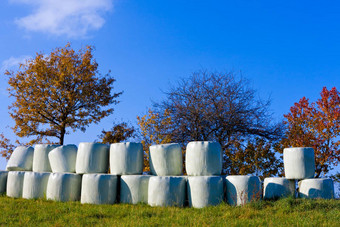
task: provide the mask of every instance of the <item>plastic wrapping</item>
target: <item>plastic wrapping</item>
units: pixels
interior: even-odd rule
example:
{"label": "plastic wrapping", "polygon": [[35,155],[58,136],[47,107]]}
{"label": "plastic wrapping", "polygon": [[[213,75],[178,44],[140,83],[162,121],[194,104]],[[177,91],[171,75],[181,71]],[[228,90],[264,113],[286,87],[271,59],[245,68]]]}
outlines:
{"label": "plastic wrapping", "polygon": [[172,176],[153,176],[149,178],[148,199],[148,204],[151,206],[164,206],[162,207],[170,206],[174,206],[183,207],[186,197],[186,177],[176,176],[178,177]]}
{"label": "plastic wrapping", "polygon": [[66,145],[60,146],[50,151],[48,155],[49,161],[51,166],[52,172],[58,172],[62,173],[64,172],[75,173],[75,168],[77,153],[77,146],[72,144],[69,145]]}
{"label": "plastic wrapping", "polygon": [[315,173],[315,167],[314,152],[313,148],[305,147],[297,147],[295,148],[285,148],[283,154],[284,165],[285,177],[288,179],[300,179],[313,178]]}
{"label": "plastic wrapping", "polygon": [[298,186],[299,184],[299,197],[302,198],[309,198],[313,199],[317,198],[328,199],[333,199],[334,197],[334,184],[332,179],[330,178],[317,178],[313,179],[307,179],[299,181]]}
{"label": "plastic wrapping", "polygon": [[60,145],[41,144],[37,144],[34,149],[33,164],[33,171],[36,172],[52,172],[48,156],[49,152]]}
{"label": "plastic wrapping", "polygon": [[220,204],[224,198],[223,181],[222,177],[218,176],[189,176],[187,186],[189,205],[190,207],[201,208],[208,206],[212,206]]}
{"label": "plastic wrapping", "polygon": [[81,187],[81,183],[82,179],[81,175],[72,173],[51,173],[48,181],[46,193],[46,198],[52,200],[65,202],[66,201],[79,201],[80,199]]}
{"label": "plastic wrapping", "polygon": [[0,171],[0,195],[6,193],[7,181],[8,171]]}
{"label": "plastic wrapping", "polygon": [[111,174],[121,175],[125,175],[142,174],[143,170],[144,158],[143,147],[141,143],[124,142],[126,143],[117,143],[111,144],[110,149],[110,168]]}
{"label": "plastic wrapping", "polygon": [[115,203],[116,199],[117,191],[117,176],[108,174],[84,174],[82,180],[81,199],[81,203],[100,204],[111,204]]}
{"label": "plastic wrapping", "polygon": [[193,142],[189,142],[186,149],[186,171],[189,176],[203,176],[220,175],[222,170],[222,153],[221,146],[218,142],[200,141]]}
{"label": "plastic wrapping", "polygon": [[295,184],[295,180],[290,180],[285,178],[275,177],[264,178],[264,182],[263,197],[265,199],[276,199],[278,198],[291,196],[295,196],[295,189],[296,191]]}
{"label": "plastic wrapping", "polygon": [[253,176],[236,175],[226,176],[226,194],[227,202],[231,205],[243,205],[249,202],[258,200],[262,198],[261,183],[259,177]]}
{"label": "plastic wrapping", "polygon": [[105,144],[95,143],[91,143],[83,142],[79,144],[76,162],[76,173],[82,174],[87,173],[106,173],[108,172],[109,162],[109,146]]}
{"label": "plastic wrapping", "polygon": [[33,159],[34,151],[33,147],[19,146],[13,151],[13,152],[7,164],[7,165],[6,169],[10,171],[32,171]]}
{"label": "plastic wrapping", "polygon": [[24,180],[23,185],[23,193],[22,197],[28,199],[45,198],[46,194],[47,185],[50,174],[50,173],[29,172],[25,172]]}
{"label": "plastic wrapping", "polygon": [[7,186],[6,190],[7,196],[17,198],[21,198],[22,196],[23,188],[23,184],[25,172],[23,171],[11,171],[9,172],[8,173],[7,182]]}
{"label": "plastic wrapping", "polygon": [[182,175],[183,167],[182,154],[180,145],[176,143],[172,143],[168,144],[163,144],[150,146],[149,150],[150,150],[149,154],[150,156],[149,160],[150,164],[150,170],[153,175],[162,176],[171,176]]}
{"label": "plastic wrapping", "polygon": [[125,176],[121,176],[120,191],[120,201],[121,203],[125,203],[136,204],[141,202],[146,203],[148,203],[148,190],[150,175],[123,175]]}

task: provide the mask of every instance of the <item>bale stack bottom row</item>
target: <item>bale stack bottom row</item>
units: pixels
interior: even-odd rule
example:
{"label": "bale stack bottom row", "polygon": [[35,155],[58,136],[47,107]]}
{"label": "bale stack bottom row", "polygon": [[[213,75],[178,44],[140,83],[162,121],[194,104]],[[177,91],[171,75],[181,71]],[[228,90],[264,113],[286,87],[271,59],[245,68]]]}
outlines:
{"label": "bale stack bottom row", "polygon": [[[142,202],[154,206],[188,206],[198,208],[215,205],[225,201],[232,205],[241,205],[260,198],[269,199],[296,195],[296,180],[300,180],[298,196],[306,198],[320,198],[329,199],[334,198],[334,185],[331,179],[312,178],[315,172],[314,151],[310,148],[285,148],[284,153],[284,165],[286,178],[273,177],[264,179],[263,185],[258,177],[237,175],[221,176],[222,166],[222,152],[220,144],[213,142],[189,142],[186,151],[186,171],[189,176],[182,176],[182,151],[178,144],[170,144],[154,145],[150,147],[149,156],[151,175],[142,175],[143,165],[143,149],[141,143],[116,143],[109,146],[96,143],[80,143],[79,148],[74,145],[57,146],[53,145],[36,145],[34,149],[30,147],[17,147],[7,165],[7,171],[0,171],[0,193],[7,192],[7,196],[26,199],[43,198],[59,201],[81,201],[81,203],[101,204],[126,203],[136,204]],[[109,166],[112,174],[107,174]]]}

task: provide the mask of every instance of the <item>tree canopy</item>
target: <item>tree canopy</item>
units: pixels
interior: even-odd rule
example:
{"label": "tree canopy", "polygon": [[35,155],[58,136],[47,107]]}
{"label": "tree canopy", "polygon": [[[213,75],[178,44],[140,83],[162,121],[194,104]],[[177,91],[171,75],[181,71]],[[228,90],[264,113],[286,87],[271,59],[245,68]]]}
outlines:
{"label": "tree canopy", "polygon": [[329,91],[325,86],[320,93],[321,97],[315,102],[310,103],[306,97],[302,98],[290,108],[290,112],[283,116],[286,118],[285,122],[287,129],[284,137],[281,142],[281,147],[313,147],[315,153],[316,173],[316,177],[327,174],[334,166],[338,165],[340,158],[340,92],[334,87]]}
{"label": "tree canopy", "polygon": [[87,126],[92,123],[97,123],[103,118],[111,114],[114,110],[111,104],[118,104],[118,98],[123,92],[113,93],[115,79],[108,74],[101,75],[98,70],[98,65],[93,56],[93,46],[87,46],[77,51],[71,48],[71,44],[67,44],[64,48],[55,48],[50,54],[37,53],[35,58],[27,60],[26,63],[22,64],[17,72],[7,71],[10,96],[14,98],[14,102],[9,107],[10,111],[10,115],[15,121],[14,131],[17,136],[33,138],[30,143],[40,142],[42,139],[53,138],[57,138],[59,144],[64,144],[64,135],[69,133],[68,129],[85,131]]}

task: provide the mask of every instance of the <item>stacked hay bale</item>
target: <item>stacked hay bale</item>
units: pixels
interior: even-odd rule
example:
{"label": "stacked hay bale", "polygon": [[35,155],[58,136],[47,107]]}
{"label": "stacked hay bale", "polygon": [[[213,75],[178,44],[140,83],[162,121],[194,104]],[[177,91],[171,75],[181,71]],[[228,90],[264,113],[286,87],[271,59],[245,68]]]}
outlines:
{"label": "stacked hay bale", "polygon": [[298,147],[294,148],[284,148],[284,169],[286,178],[292,180],[298,180],[299,189],[298,192],[298,196],[301,198],[318,198],[329,199],[334,198],[334,185],[332,179],[328,178],[314,178],[315,170],[314,152],[313,148],[303,147]]}
{"label": "stacked hay bale", "polygon": [[[21,198],[23,194],[23,187],[25,172],[31,172],[33,164],[34,149],[33,147],[19,146],[13,152],[8,162],[6,167],[7,171],[2,172],[1,188],[5,188],[3,184],[6,184],[6,192],[7,196],[17,198]],[[7,175],[7,181],[5,179]]]}
{"label": "stacked hay bale", "polygon": [[292,196],[296,196],[296,181],[298,181],[299,188],[298,193],[298,197],[303,198],[318,198],[329,199],[334,198],[334,187],[332,179],[328,178],[314,178],[315,171],[315,167],[314,152],[313,148],[305,147],[297,147],[293,148],[285,148],[283,153],[284,165],[285,178],[266,178],[264,181],[264,199],[276,199],[282,197]]}
{"label": "stacked hay bale", "polygon": [[83,174],[83,177],[81,187],[81,203],[100,204],[112,204],[116,202],[117,188],[117,175],[108,174],[109,164],[109,146],[105,144],[95,143],[80,143],[79,145],[77,157],[76,162],[76,174]]}
{"label": "stacked hay bale", "polygon": [[166,144],[156,145],[150,146],[149,151],[149,158],[151,174],[156,175],[150,177],[149,181],[148,194],[148,204],[152,206],[174,206],[183,207],[185,203],[186,195],[186,177],[182,176],[182,153],[180,145],[176,143]]}
{"label": "stacked hay bale", "polygon": [[26,172],[24,177],[23,186],[23,192],[22,197],[28,199],[44,198],[46,194],[47,187],[49,176],[52,171],[50,163],[48,156],[51,151],[60,145],[41,144],[37,144],[34,148],[33,163],[32,168],[33,172]]}
{"label": "stacked hay bale", "polygon": [[123,143],[117,143],[111,144],[110,149],[110,167],[111,173],[120,176],[118,189],[118,202],[125,203],[135,204],[141,202],[147,203],[147,196],[148,190],[149,176],[142,176],[143,171],[144,157],[143,147],[141,143],[125,142]]}
{"label": "stacked hay bale", "polygon": [[[221,176],[222,168],[222,150],[220,144],[216,142],[202,141],[188,142],[186,153],[186,171],[188,175],[188,194],[189,206],[199,208],[217,205],[224,200],[225,188],[226,190],[226,200],[231,205],[242,205],[254,200],[260,199],[262,195],[261,190],[261,183],[259,178],[255,176],[245,176],[239,175],[223,177]],[[224,187],[224,178],[226,182],[226,187]]]}
{"label": "stacked hay bale", "polygon": [[222,171],[222,150],[220,144],[216,142],[202,141],[196,141],[188,143],[186,151],[186,170],[188,177],[188,182],[187,186],[189,206],[191,207],[200,208],[208,206],[212,206],[217,205],[224,200],[224,195],[223,178],[220,176]]}
{"label": "stacked hay bale", "polygon": [[59,146],[49,152],[48,156],[50,163],[52,171],[49,178],[47,187],[46,194],[47,199],[58,201],[79,201],[80,197],[81,183],[82,176],[75,173],[76,158],[78,149],[76,145],[71,144],[67,145]]}

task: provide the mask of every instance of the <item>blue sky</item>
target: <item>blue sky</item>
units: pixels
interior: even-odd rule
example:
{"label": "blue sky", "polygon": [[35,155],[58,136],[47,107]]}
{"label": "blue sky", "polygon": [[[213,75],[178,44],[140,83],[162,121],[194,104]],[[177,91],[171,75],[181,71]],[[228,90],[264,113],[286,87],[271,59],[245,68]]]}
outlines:
{"label": "blue sky", "polygon": [[[23,0],[0,0],[0,67],[1,71],[0,86],[1,107],[0,112],[0,130],[15,141],[15,137],[9,127],[15,125],[8,113],[7,107],[14,100],[8,99],[6,78],[3,74],[5,69],[15,70],[18,63],[29,57],[34,57],[36,52],[49,53],[53,48],[63,46],[69,41],[76,50],[85,45],[94,45],[96,49],[94,55],[100,67],[100,71],[104,74],[110,70],[116,79],[116,91],[124,91],[113,115],[105,119],[99,125],[91,125],[85,133],[77,132],[66,136],[65,142],[77,144],[83,141],[94,141],[103,129],[110,129],[112,120],[136,123],[136,116],[145,113],[152,100],[159,100],[164,97],[161,91],[167,89],[170,83],[175,83],[180,77],[188,77],[192,72],[204,69],[215,71],[241,71],[262,98],[272,97],[271,107],[275,120],[282,120],[282,115],[288,112],[290,107],[301,98],[305,96],[313,101],[317,99],[323,86],[330,88],[334,86],[339,87],[340,81],[340,3],[333,1],[223,1],[144,0]],[[5,161],[0,159],[0,170],[5,168]]]}

